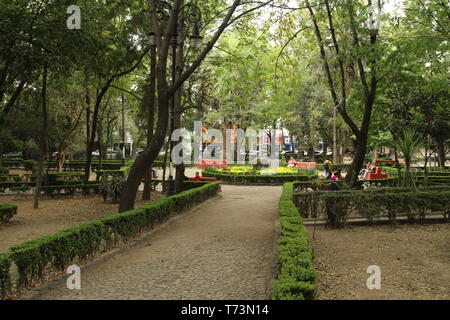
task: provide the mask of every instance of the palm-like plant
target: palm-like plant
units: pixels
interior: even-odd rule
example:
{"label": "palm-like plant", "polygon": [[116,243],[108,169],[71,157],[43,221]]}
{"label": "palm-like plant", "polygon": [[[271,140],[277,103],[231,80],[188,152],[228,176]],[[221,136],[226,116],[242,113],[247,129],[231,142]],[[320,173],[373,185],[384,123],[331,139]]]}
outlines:
{"label": "palm-like plant", "polygon": [[420,152],[420,150],[424,147],[424,143],[416,132],[412,129],[405,129],[400,137],[396,139],[395,144],[396,148],[402,153],[405,159],[405,171],[403,175],[400,175],[400,186],[405,187],[415,187],[415,180],[414,176],[410,170],[414,155]]}

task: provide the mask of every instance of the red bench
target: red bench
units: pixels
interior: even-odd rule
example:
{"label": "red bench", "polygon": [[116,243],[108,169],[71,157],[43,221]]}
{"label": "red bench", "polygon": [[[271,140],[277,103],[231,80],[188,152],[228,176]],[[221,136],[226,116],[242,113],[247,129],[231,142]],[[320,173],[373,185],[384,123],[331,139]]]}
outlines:
{"label": "red bench", "polygon": [[389,175],[385,173],[382,173],[381,168],[379,167],[375,167],[375,171],[372,173],[368,173],[366,176],[366,180],[384,179],[389,178]]}
{"label": "red bench", "polygon": [[317,163],[315,162],[297,162],[296,164],[296,168],[303,169],[317,169]]}
{"label": "red bench", "polygon": [[226,160],[202,160],[198,167],[198,169],[202,169],[203,170],[212,167],[217,167],[222,169],[226,169],[228,168]]}
{"label": "red bench", "polygon": [[189,181],[192,181],[197,182],[195,181],[202,182],[215,182],[219,180],[216,178],[212,178],[202,177],[201,180],[195,180],[195,178],[189,178]]}

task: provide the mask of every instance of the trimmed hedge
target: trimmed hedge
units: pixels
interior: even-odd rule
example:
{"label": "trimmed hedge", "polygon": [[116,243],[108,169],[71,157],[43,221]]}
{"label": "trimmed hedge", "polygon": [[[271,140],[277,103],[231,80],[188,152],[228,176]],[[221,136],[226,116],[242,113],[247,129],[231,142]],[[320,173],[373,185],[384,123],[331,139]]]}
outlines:
{"label": "trimmed hedge", "polygon": [[327,219],[327,226],[334,228],[340,228],[345,226],[348,218],[352,213],[366,218],[371,221],[380,216],[387,216],[395,224],[398,212],[405,212],[412,221],[418,216],[423,220],[427,212],[441,212],[446,219],[450,214],[450,191],[445,187],[435,187],[423,188],[413,191],[406,188],[374,188],[363,191],[351,190],[328,192],[303,192],[295,195],[297,207],[303,217],[312,217],[325,216]]}
{"label": "trimmed hedge", "polygon": [[212,170],[206,170],[203,172],[203,176],[206,177],[216,178],[221,181],[225,182],[242,183],[246,184],[249,183],[274,184],[283,184],[288,182],[301,181],[311,181],[318,178],[314,175],[298,174],[293,174],[285,175],[287,174],[261,175],[254,175],[240,174],[224,173]]}
{"label": "trimmed hedge", "polygon": [[16,264],[19,274],[18,280],[13,288],[17,290],[30,286],[33,282],[42,280],[48,267],[62,271],[76,261],[81,261],[104,249],[110,249],[121,241],[125,241],[145,230],[149,229],[166,220],[175,214],[187,208],[216,194],[220,183],[210,183],[201,187],[183,192],[177,195],[161,199],[140,208],[94,221],[51,235],[43,237],[11,247],[8,253],[0,254],[0,290],[4,298],[12,291],[11,282],[10,265]]}
{"label": "trimmed hedge", "polygon": [[[73,182],[66,182],[66,184],[47,186],[43,185],[40,190],[46,194],[46,195],[52,197],[58,194],[71,195],[75,194],[77,192],[81,192],[86,195],[93,194],[98,194],[100,185],[94,182],[87,184],[81,184],[76,181]],[[22,192],[26,192],[32,190],[35,186],[35,182],[2,182],[0,185],[0,192],[4,192],[5,189],[10,189],[11,191]]]}
{"label": "trimmed hedge", "polygon": [[310,300],[314,299],[316,291],[316,273],[313,267],[313,253],[308,241],[308,233],[303,224],[303,220],[300,215],[293,201],[293,183],[286,183],[283,187],[283,192],[280,201],[279,206],[281,233],[280,237],[278,241],[279,249],[278,257],[279,263],[279,275],[277,281],[272,289],[272,300]]}
{"label": "trimmed hedge", "polygon": [[[106,160],[102,161],[101,167],[98,160],[96,161],[92,161],[92,166],[93,170],[98,170],[102,169],[109,170],[116,170],[120,169],[122,165],[122,161],[118,160]],[[3,162],[7,166],[15,168],[22,168],[26,169],[31,170],[32,165],[37,162],[31,160],[13,159],[4,159]],[[64,163],[63,167],[64,171],[83,171],[86,163],[86,161],[69,160]],[[57,170],[57,165],[56,161],[47,161],[43,164],[51,170]],[[126,162],[127,163],[131,162],[128,159]]]}
{"label": "trimmed hedge", "polygon": [[7,254],[0,254],[0,298],[3,299],[7,296],[11,289],[11,281],[10,270],[12,262],[10,253],[5,253]]}
{"label": "trimmed hedge", "polygon": [[9,222],[9,221],[17,212],[18,207],[15,205],[4,204],[0,204],[0,223],[4,223]]}

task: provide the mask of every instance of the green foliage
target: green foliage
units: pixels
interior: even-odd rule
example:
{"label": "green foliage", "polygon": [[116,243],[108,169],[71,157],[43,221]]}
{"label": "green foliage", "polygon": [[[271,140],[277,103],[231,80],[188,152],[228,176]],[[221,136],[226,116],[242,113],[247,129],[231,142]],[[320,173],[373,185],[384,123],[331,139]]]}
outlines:
{"label": "green foliage", "polygon": [[283,191],[279,205],[281,235],[278,241],[279,249],[278,259],[279,261],[279,275],[277,281],[272,290],[272,299],[277,300],[309,300],[314,299],[316,288],[315,282],[316,278],[316,273],[313,267],[313,255],[312,250],[309,244],[307,230],[303,225],[303,221],[293,201],[294,183],[286,183],[283,187]]}
{"label": "green foliage", "polygon": [[23,166],[26,171],[32,171],[36,165],[37,163],[36,161],[32,160],[26,160],[23,162]]}
{"label": "green foliage", "polygon": [[9,173],[9,168],[0,167],[0,175],[8,175]]}
{"label": "green foliage", "polygon": [[403,155],[405,159],[405,164],[406,168],[404,172],[403,171],[399,178],[400,180],[400,186],[405,187],[415,187],[415,180],[414,175],[410,170],[412,162],[413,156],[419,152],[424,147],[424,143],[414,130],[410,129],[405,129],[402,134],[395,142],[396,147]]}
{"label": "green foliage", "polygon": [[[101,176],[100,182],[100,186],[99,191],[105,202],[109,196],[114,203],[119,203],[121,195],[123,191],[125,182],[126,182],[124,174],[115,174],[111,176],[105,174]],[[121,172],[123,171],[118,171]]]}
{"label": "green foliage", "polygon": [[12,261],[10,252],[5,254],[0,254],[0,298],[3,299],[8,295],[11,287],[11,282],[10,269]]}
{"label": "green foliage", "polygon": [[18,207],[14,205],[4,204],[0,204],[0,223],[5,223],[9,221],[13,216],[17,214],[17,211]]}
{"label": "green foliage", "polygon": [[327,217],[327,223],[329,227],[336,228],[341,228],[345,226],[348,218],[353,214],[366,218],[371,221],[378,217],[387,216],[394,224],[398,213],[406,213],[409,218],[413,220],[418,216],[423,220],[428,212],[440,212],[446,217],[450,212],[450,192],[447,187],[438,186],[433,187],[421,188],[414,191],[408,188],[372,188],[364,191],[348,190],[332,192],[303,192],[295,195],[297,207],[303,217],[318,217],[323,216]]}
{"label": "green foliage", "polygon": [[213,177],[225,182],[229,182],[249,184],[253,183],[268,184],[282,184],[287,182],[300,181],[312,181],[317,178],[317,173],[315,172],[311,174],[304,173],[300,174],[276,174],[270,175],[256,174],[255,172],[251,172],[248,174],[240,174],[228,172],[223,172],[211,169],[203,171],[203,177]]}

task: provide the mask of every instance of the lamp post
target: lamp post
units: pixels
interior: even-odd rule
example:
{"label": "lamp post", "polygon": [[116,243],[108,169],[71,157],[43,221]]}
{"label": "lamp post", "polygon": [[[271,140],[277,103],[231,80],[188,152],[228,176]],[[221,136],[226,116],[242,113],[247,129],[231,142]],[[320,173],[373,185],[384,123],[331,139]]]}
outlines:
{"label": "lamp post", "polygon": [[[172,70],[171,75],[172,85],[176,83],[177,63],[177,47],[184,44],[183,42],[179,43],[179,37],[178,33],[180,24],[184,24],[187,22],[193,26],[191,35],[189,38],[189,45],[192,49],[197,50],[201,48],[203,44],[203,38],[200,34],[199,24],[201,21],[201,12],[198,6],[194,2],[189,2],[180,8],[180,12],[185,12],[183,19],[176,19],[171,35],[171,44],[172,66]],[[174,144],[171,138],[175,128],[176,98],[177,93],[178,95],[178,90],[176,90],[171,98],[170,127],[170,145],[169,150],[170,160],[171,158]],[[157,6],[166,8],[172,11],[172,5],[166,1],[158,1]],[[156,43],[154,32],[150,32],[150,40],[152,44]],[[171,159],[170,163],[170,169],[169,176],[174,177],[173,167],[173,163]],[[164,15],[167,16],[163,8],[160,12]],[[174,190],[173,186],[169,186],[168,190]],[[174,184],[173,179],[168,182]]]}
{"label": "lamp post", "polygon": [[126,166],[125,165],[125,124],[125,100],[124,95],[122,92],[121,99],[121,106],[122,106],[121,110],[122,120],[122,167]]}

